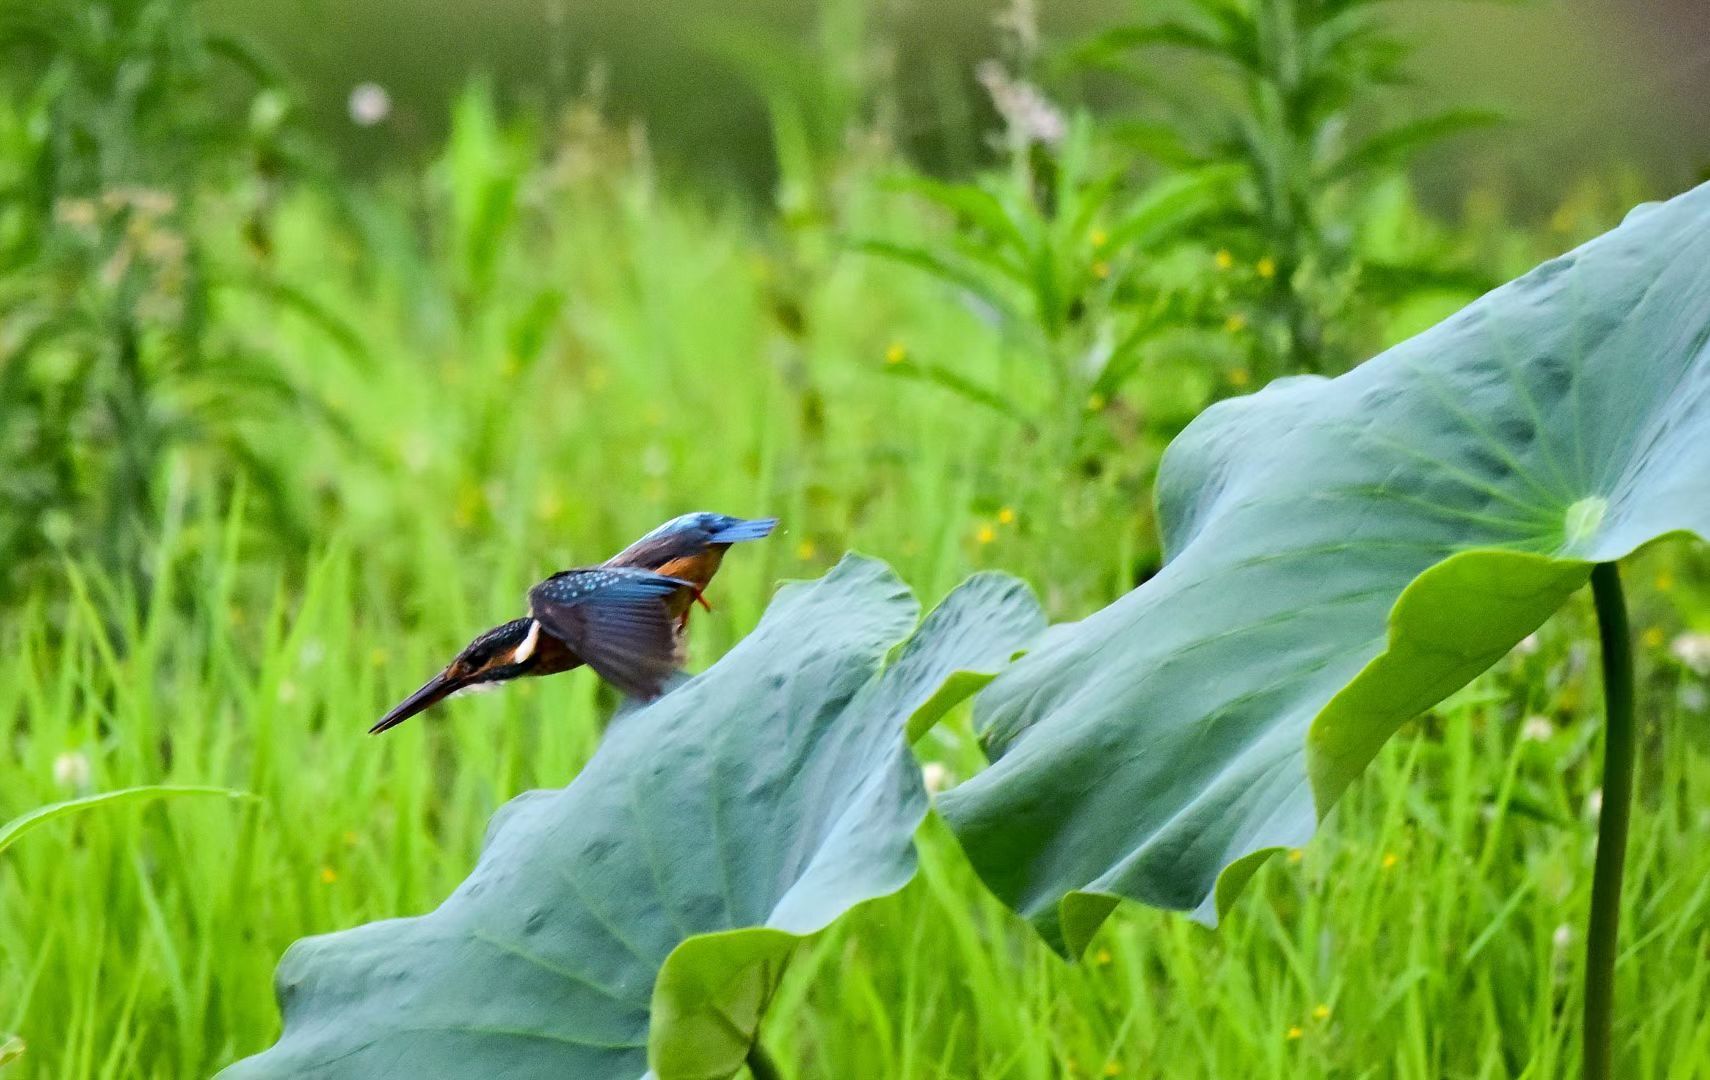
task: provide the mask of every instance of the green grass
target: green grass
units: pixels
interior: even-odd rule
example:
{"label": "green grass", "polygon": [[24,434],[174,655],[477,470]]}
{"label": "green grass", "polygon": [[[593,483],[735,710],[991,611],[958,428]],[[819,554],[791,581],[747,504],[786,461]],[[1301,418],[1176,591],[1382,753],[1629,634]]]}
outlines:
{"label": "green grass", "polygon": [[[295,937],[431,907],[467,872],[491,809],[521,789],[566,782],[594,750],[603,706],[591,680],[572,675],[463,701],[378,741],[361,734],[370,718],[439,660],[443,644],[409,633],[365,595],[363,558],[348,549],[323,556],[285,598],[251,611],[233,602],[234,560],[209,557],[184,592],[155,597],[156,619],[113,627],[113,599],[80,585],[58,627],[38,607],[19,619],[0,667],[0,714],[30,717],[0,816],[71,794],[62,753],[85,755],[93,791],[144,783],[224,783],[256,793],[257,803],[199,800],[96,811],[27,836],[0,861],[0,1028],[20,1033],[30,1048],[9,1077],[180,1077],[202,1075],[266,1042],[276,1027],[269,976],[280,951]],[[927,826],[924,875],[899,895],[870,905],[802,950],[765,1032],[791,1075],[928,1077],[1193,1076],[1555,1077],[1571,1070],[1593,826],[1586,807],[1598,760],[1595,680],[1586,681],[1582,610],[1546,632],[1539,653],[1508,662],[1392,744],[1309,850],[1264,869],[1221,930],[1134,908],[1119,913],[1078,966],[1056,959],[978,889],[943,829]],[[1645,717],[1645,796],[1636,816],[1620,991],[1626,1061],[1643,1077],[1710,1076],[1710,1037],[1698,1021],[1710,984],[1710,854],[1700,840],[1710,797],[1710,759],[1684,735],[1695,718],[1652,708]],[[770,572],[733,557],[701,653],[757,618]],[[962,717],[928,750],[964,774],[977,760]],[[1522,737],[1521,712],[1548,720]]]}
{"label": "green grass", "polygon": [[[270,973],[294,938],[432,907],[467,873],[492,810],[520,790],[566,784],[594,750],[613,701],[583,672],[457,701],[378,740],[362,732],[476,631],[519,613],[525,587],[555,568],[600,558],[663,517],[692,507],[783,517],[782,534],[732,554],[694,628],[696,664],[707,664],[756,622],[777,580],[819,573],[849,546],[886,558],[930,601],[978,567],[1004,566],[1034,582],[1054,618],[1076,618],[1125,591],[1153,559],[1146,477],[1166,430],[1147,406],[1183,392],[1147,370],[1108,417],[1108,468],[1073,468],[999,414],[886,370],[893,345],[1030,405],[1050,400],[1050,373],[1026,368],[967,306],[926,277],[839,249],[837,235],[941,228],[856,183],[830,223],[792,230],[759,228],[739,211],[663,194],[643,167],[504,171],[519,153],[475,117],[424,190],[348,203],[301,190],[278,211],[272,256],[248,253],[217,203],[202,224],[222,281],[211,314],[347,418],[350,438],[294,409],[246,420],[287,479],[279,491],[221,487],[191,448],[165,464],[166,501],[146,567],[116,583],[68,547],[64,578],[0,620],[0,721],[7,753],[0,822],[51,801],[142,784],[225,785],[257,797],[100,808],[34,832],[0,855],[0,1057],[12,1032],[28,1045],[5,1080],[199,1077],[267,1043],[278,1029]],[[978,888],[942,828],[924,829],[925,872],[901,894],[869,905],[801,950],[764,1033],[789,1077],[1063,1077],[1551,1078],[1572,1073],[1600,735],[1588,613],[1576,609],[1543,633],[1539,651],[1512,659],[1394,741],[1302,857],[1274,860],[1216,932],[1164,913],[1122,909],[1077,966],[1054,957]],[[1677,575],[1682,583],[1640,592],[1639,626],[1664,630],[1644,646],[1641,768],[1620,972],[1621,1058],[1633,1077],[1710,1077],[1710,856],[1703,686],[1666,659],[1667,636],[1710,612],[1689,586],[1704,569],[1646,560],[1634,580]],[[921,747],[959,776],[979,765],[964,714]],[[280,501],[316,535],[306,559],[281,552],[257,507]],[[419,200],[430,209],[425,237],[403,209]]]}

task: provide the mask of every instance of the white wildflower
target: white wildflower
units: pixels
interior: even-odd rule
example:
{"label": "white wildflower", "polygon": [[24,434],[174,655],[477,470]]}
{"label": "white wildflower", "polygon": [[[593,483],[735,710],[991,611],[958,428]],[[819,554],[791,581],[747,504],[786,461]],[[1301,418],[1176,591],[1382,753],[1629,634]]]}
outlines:
{"label": "white wildflower", "polygon": [[1059,144],[1066,134],[1067,124],[1060,110],[1045,97],[1042,91],[1026,81],[1012,78],[998,61],[986,60],[977,67],[977,77],[990,95],[1012,138],[1022,143],[1035,142],[1050,146]]}
{"label": "white wildflower", "polygon": [[56,756],[52,765],[52,773],[55,783],[61,787],[72,790],[85,790],[89,785],[92,773],[91,764],[88,755],[81,751],[67,751]]}
{"label": "white wildflower", "polygon": [[59,224],[86,231],[91,231],[97,226],[99,218],[97,205],[93,200],[85,198],[62,198],[55,203],[55,219]]}
{"label": "white wildflower", "polygon": [[1546,716],[1535,714],[1526,718],[1522,725],[1521,732],[1521,738],[1526,741],[1543,742],[1549,740],[1554,733],[1554,727]]}
{"label": "white wildflower", "polygon": [[922,777],[925,788],[929,794],[938,794],[947,789],[953,781],[953,776],[945,766],[936,762],[929,762],[922,766]]}
{"label": "white wildflower", "polygon": [[1710,675],[1710,633],[1688,632],[1676,636],[1670,645],[1670,652],[1681,663],[1699,675]]}
{"label": "white wildflower", "polygon": [[388,92],[378,84],[364,81],[353,88],[348,98],[348,112],[353,123],[363,127],[372,127],[385,121],[391,113],[392,101]]}

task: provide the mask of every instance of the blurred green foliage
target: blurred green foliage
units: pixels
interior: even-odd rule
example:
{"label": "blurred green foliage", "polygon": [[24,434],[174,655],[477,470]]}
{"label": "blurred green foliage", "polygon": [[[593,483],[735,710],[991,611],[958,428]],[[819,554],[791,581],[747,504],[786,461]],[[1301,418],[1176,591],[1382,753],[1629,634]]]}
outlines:
{"label": "blurred green foliage", "polygon": [[[1440,242],[1400,252],[1374,251],[1371,193],[1387,176],[1405,171],[1419,154],[1445,138],[1497,122],[1496,114],[1465,106],[1397,118],[1395,88],[1414,82],[1410,49],[1391,18],[1395,0],[1186,0],[1141,6],[1145,21],[1104,31],[1075,51],[1078,63],[1114,70],[1141,88],[1142,100],[1157,103],[1157,115],[1119,125],[1120,139],[1149,157],[1176,168],[1230,167],[1241,179],[1224,213],[1206,232],[1231,275],[1230,299],[1241,321],[1251,327],[1254,374],[1261,379],[1294,372],[1339,372],[1369,349],[1370,312],[1427,289],[1480,292],[1497,282],[1456,264]],[[1197,60],[1192,80],[1160,80],[1153,53],[1167,49],[1185,51]]]}
{"label": "blurred green foliage", "polygon": [[[1465,109],[1397,120],[1376,92],[1407,79],[1410,51],[1389,27],[1386,2],[1367,0],[1184,0],[1147,23],[1121,26],[1076,45],[1053,65],[1046,62],[1026,4],[1010,22],[1008,62],[989,60],[979,71],[999,118],[1000,165],[965,183],[909,175],[889,183],[946,213],[953,230],[917,238],[861,238],[860,249],[928,273],[991,321],[1015,361],[1044,373],[1051,389],[1041,412],[981,385],[950,361],[897,355],[890,369],[1016,419],[1024,437],[1058,443],[1059,471],[1069,475],[1119,469],[1131,490],[1145,492],[1158,454],[1188,419],[1212,400],[1290,373],[1340,371],[1381,342],[1386,317],[1427,294],[1469,299],[1491,283],[1407,202],[1407,171],[1419,152],[1493,117]],[[1161,119],[1121,121],[1060,108],[1033,79],[1048,66],[1115,69],[1164,106]],[[1165,75],[1132,54],[1160,46],[1189,50],[1213,70],[1177,69]],[[1411,231],[1390,227],[1398,215],[1415,220]]]}
{"label": "blurred green foliage", "polygon": [[[1038,519],[1087,524],[1115,497],[1137,577],[1155,560],[1147,484],[1161,446],[1207,402],[1297,370],[1336,370],[1475,292],[1493,273],[1488,230],[1459,232],[1419,212],[1406,179],[1413,152],[1463,125],[1465,112],[1413,119],[1374,93],[1407,70],[1383,2],[1180,0],[1162,16],[1062,48],[1047,40],[1029,3],[1009,8],[977,81],[986,100],[967,122],[993,125],[986,166],[965,182],[933,177],[907,160],[909,104],[898,96],[899,11],[864,0],[820,5],[804,44],[733,23],[701,42],[744,75],[768,106],[778,182],[769,216],[722,205],[701,216],[754,278],[765,321],[748,331],[794,398],[809,468],[831,412],[866,394],[819,359],[838,320],[826,306],[853,287],[891,289],[884,270],[852,270],[852,247],[925,271],[894,284],[903,306],[952,297],[942,332],[862,323],[870,369],[927,383],[922,399],[989,413],[1042,470],[1075,478]],[[609,308],[598,292],[577,296],[583,256],[646,267],[658,250],[587,249],[564,215],[645,214],[679,198],[640,129],[611,122],[598,76],[554,110],[506,117],[491,86],[480,82],[456,104],[443,156],[422,170],[401,169],[367,190],[344,186],[301,119],[290,80],[240,39],[209,30],[195,0],[2,0],[8,68],[0,103],[0,174],[9,197],[0,211],[0,475],[10,508],[0,519],[0,595],[19,598],[69,556],[124,574],[152,573],[148,542],[195,497],[224,503],[241,482],[256,504],[253,539],[286,558],[307,551],[311,535],[373,518],[393,501],[355,478],[407,482],[385,445],[394,424],[353,413],[352,386],[375,392],[377,371],[399,349],[450,376],[484,380],[476,354],[493,355],[506,381],[584,349],[578,312]],[[1139,124],[1075,104],[1067,75],[1093,62],[1134,70],[1124,56],[1162,44],[1188,49],[1211,67],[1148,67],[1144,93],[1167,108],[1163,118]],[[468,412],[435,422],[467,434],[440,494],[487,488],[517,451],[506,430],[529,412],[505,391],[464,397]],[[279,250],[281,229],[317,234],[305,259]],[[976,501],[991,514],[1017,498],[982,480]],[[305,471],[303,439],[340,445]]]}
{"label": "blurred green foliage", "polygon": [[[113,572],[137,573],[169,497],[171,465],[185,455],[214,458],[213,474],[227,480],[246,473],[268,494],[279,491],[277,455],[260,447],[244,424],[245,414],[301,404],[306,398],[216,307],[216,290],[254,288],[264,282],[269,206],[300,152],[292,140],[289,99],[241,44],[203,31],[191,0],[97,0],[40,4],[8,0],[0,9],[11,75],[0,103],[0,390],[0,485],[8,508],[0,521],[0,598],[16,595],[58,557],[91,555]],[[242,204],[254,258],[224,262],[211,254],[200,212],[207,200]],[[295,517],[277,505],[269,522],[301,548],[305,533]],[[250,88],[235,101],[216,76],[221,64],[239,67]]]}

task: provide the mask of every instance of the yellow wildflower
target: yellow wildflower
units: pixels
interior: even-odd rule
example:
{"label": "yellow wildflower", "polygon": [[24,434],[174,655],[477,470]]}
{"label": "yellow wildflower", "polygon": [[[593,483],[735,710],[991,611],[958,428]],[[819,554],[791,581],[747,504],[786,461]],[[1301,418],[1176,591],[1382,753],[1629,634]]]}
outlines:
{"label": "yellow wildflower", "polygon": [[1237,312],[1229,315],[1226,320],[1224,326],[1225,331],[1232,334],[1238,333],[1247,327],[1247,320],[1243,314]]}
{"label": "yellow wildflower", "polygon": [[1096,249],[1102,248],[1108,243],[1109,239],[1108,235],[1103,229],[1095,228],[1089,233],[1089,240],[1092,247]]}
{"label": "yellow wildflower", "polygon": [[1251,380],[1251,376],[1247,369],[1243,368],[1235,368],[1230,371],[1228,375],[1228,380],[1231,385],[1238,388],[1247,386]]}
{"label": "yellow wildflower", "polygon": [[901,364],[907,357],[907,349],[900,343],[892,343],[885,352],[885,363],[892,365]]}
{"label": "yellow wildflower", "polygon": [[1102,948],[1095,954],[1095,963],[1101,966],[1107,966],[1111,964],[1113,960],[1112,955],[1108,949]]}
{"label": "yellow wildflower", "polygon": [[1262,278],[1268,279],[1274,277],[1277,269],[1275,260],[1268,255],[1259,259],[1255,265],[1255,269],[1258,275]]}
{"label": "yellow wildflower", "polygon": [[995,540],[995,531],[990,524],[982,524],[975,535],[976,542],[982,545],[987,545],[991,543]]}
{"label": "yellow wildflower", "polygon": [[1662,629],[1656,626],[1650,626],[1643,632],[1641,640],[1645,648],[1654,649],[1661,647],[1665,640],[1665,635]]}
{"label": "yellow wildflower", "polygon": [[1089,395],[1086,403],[1086,407],[1088,411],[1096,412],[1102,410],[1106,404],[1106,400],[1103,395],[1095,392]]}
{"label": "yellow wildflower", "polygon": [[1675,585],[1675,580],[1671,572],[1667,570],[1663,570],[1657,574],[1654,584],[1656,589],[1661,592],[1667,592],[1672,590]]}
{"label": "yellow wildflower", "polygon": [[1287,858],[1290,863],[1298,863],[1302,861],[1303,857],[1303,850],[1299,848],[1291,848],[1287,854]]}
{"label": "yellow wildflower", "polygon": [[1217,251],[1214,257],[1214,263],[1219,270],[1228,270],[1232,268],[1234,264],[1234,258],[1231,252],[1225,249]]}
{"label": "yellow wildflower", "polygon": [[806,561],[813,559],[817,553],[817,548],[812,540],[804,540],[797,546],[796,553],[799,560]]}
{"label": "yellow wildflower", "polygon": [[1000,509],[997,514],[997,519],[1000,524],[1009,525],[1013,524],[1016,520],[1016,513],[1013,508],[1007,506]]}
{"label": "yellow wildflower", "polygon": [[1101,260],[1093,264],[1091,269],[1094,276],[1101,280],[1106,279],[1110,276],[1111,268],[1108,262]]}
{"label": "yellow wildflower", "polygon": [[1391,870],[1399,863],[1399,856],[1393,853],[1386,853],[1383,857],[1381,863],[1382,869],[1386,871]]}
{"label": "yellow wildflower", "polygon": [[1322,1003],[1314,1007],[1313,1014],[1314,1018],[1320,1021],[1327,1020],[1331,1014],[1331,1009],[1328,1004]]}
{"label": "yellow wildflower", "polygon": [[329,866],[323,866],[320,871],[320,879],[323,884],[331,885],[336,882],[338,876],[335,870]]}
{"label": "yellow wildflower", "polygon": [[1286,1038],[1291,1041],[1298,1040],[1303,1036],[1303,1029],[1298,1026],[1291,1026],[1286,1033]]}
{"label": "yellow wildflower", "polygon": [[454,524],[460,527],[467,527],[473,524],[477,514],[484,506],[485,497],[480,487],[473,483],[466,481],[459,490],[452,515]]}
{"label": "yellow wildflower", "polygon": [[1103,1071],[1103,1075],[1107,1077],[1116,1077],[1120,1075],[1120,1067],[1117,1062],[1111,1061],[1106,1064]]}

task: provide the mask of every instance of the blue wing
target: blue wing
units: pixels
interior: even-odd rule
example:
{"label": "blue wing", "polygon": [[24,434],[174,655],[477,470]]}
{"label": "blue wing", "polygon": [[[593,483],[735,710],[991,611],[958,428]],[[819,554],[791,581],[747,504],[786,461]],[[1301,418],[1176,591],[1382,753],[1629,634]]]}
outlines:
{"label": "blue wing", "polygon": [[639,570],[616,568],[592,568],[562,572],[536,586],[528,595],[531,614],[544,630],[558,638],[603,678],[624,693],[644,699],[657,698],[678,668],[680,651],[676,622],[666,607],[667,598],[693,585],[681,580]]}

